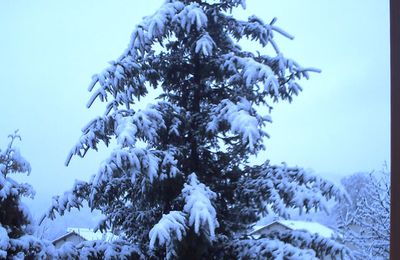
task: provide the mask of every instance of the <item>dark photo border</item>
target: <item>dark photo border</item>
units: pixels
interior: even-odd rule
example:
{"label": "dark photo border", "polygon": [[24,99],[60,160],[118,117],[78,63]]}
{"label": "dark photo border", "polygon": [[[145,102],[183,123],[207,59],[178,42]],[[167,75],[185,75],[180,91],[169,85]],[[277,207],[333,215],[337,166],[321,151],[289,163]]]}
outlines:
{"label": "dark photo border", "polygon": [[400,1],[390,0],[390,31],[391,37],[390,41],[391,47],[391,113],[391,205],[390,250],[390,259],[395,260],[400,260],[400,198],[398,195],[400,191],[400,161],[399,163],[400,155],[400,111],[399,107],[400,101],[400,40]]}

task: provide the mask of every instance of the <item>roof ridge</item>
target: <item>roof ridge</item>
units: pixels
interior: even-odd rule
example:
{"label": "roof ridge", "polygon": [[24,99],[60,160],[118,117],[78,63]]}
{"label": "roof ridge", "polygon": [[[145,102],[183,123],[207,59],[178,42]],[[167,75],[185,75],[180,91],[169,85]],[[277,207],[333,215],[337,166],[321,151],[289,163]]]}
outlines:
{"label": "roof ridge", "polygon": [[73,230],[71,231],[67,231],[67,233],[51,241],[53,244],[73,234],[78,235],[78,236],[86,241],[88,240],[82,236],[78,233]]}

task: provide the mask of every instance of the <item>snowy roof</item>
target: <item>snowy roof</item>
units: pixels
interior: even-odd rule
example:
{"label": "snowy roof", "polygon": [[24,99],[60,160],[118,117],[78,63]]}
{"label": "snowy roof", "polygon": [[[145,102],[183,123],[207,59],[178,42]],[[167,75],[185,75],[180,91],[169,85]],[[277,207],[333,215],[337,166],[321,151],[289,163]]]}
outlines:
{"label": "snowy roof", "polygon": [[258,225],[253,227],[253,231],[249,235],[253,235],[270,226],[275,223],[281,224],[282,225],[290,229],[295,230],[303,230],[313,234],[317,233],[319,235],[324,237],[329,238],[333,237],[336,233],[331,229],[319,223],[315,222],[304,221],[294,220],[278,220],[270,223],[266,225],[258,226]]}
{"label": "snowy roof", "polygon": [[69,232],[73,232],[77,234],[85,239],[89,241],[96,240],[101,240],[110,241],[114,240],[118,238],[117,236],[110,232],[107,232],[103,233],[99,231],[95,232],[91,229],[87,228],[68,228],[67,231]]}
{"label": "snowy roof", "polygon": [[332,237],[335,233],[333,230],[321,224],[316,222],[302,221],[284,220],[280,220],[279,222],[286,226],[291,228],[294,230],[303,230],[307,231],[311,233],[316,233],[320,235],[328,238]]}
{"label": "snowy roof", "polygon": [[65,234],[53,240],[52,241],[53,244],[57,243],[59,241],[68,238],[66,237],[74,236],[72,235],[78,236],[85,240],[86,240],[85,238],[81,236],[77,233],[73,231],[69,231],[71,232],[68,232]]}

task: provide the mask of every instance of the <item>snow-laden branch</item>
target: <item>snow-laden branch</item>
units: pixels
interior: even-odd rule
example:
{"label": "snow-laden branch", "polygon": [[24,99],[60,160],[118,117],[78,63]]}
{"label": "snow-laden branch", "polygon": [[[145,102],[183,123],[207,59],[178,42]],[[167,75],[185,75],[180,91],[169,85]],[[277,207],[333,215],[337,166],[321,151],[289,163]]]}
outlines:
{"label": "snow-laden branch", "polygon": [[310,249],[314,251],[319,259],[323,259],[329,256],[333,259],[339,258],[342,259],[354,259],[354,256],[351,250],[346,246],[341,243],[340,237],[337,236],[327,237],[322,236],[316,233],[312,234],[306,231],[302,230],[294,230],[292,231],[271,232],[268,236],[267,234],[266,237],[288,242],[292,245],[301,249]]}
{"label": "snow-laden branch", "polygon": [[189,34],[193,27],[194,28],[198,31],[207,26],[207,24],[208,20],[206,15],[203,10],[198,3],[191,3],[193,4],[186,5],[181,12],[176,15],[173,19],[174,20],[172,21],[177,23]]}
{"label": "snow-laden branch", "polygon": [[264,238],[256,239],[236,239],[229,243],[232,250],[236,259],[292,259],[313,260],[317,260],[317,258],[314,251],[310,249],[301,249],[290,244],[291,243],[286,243],[277,239]]}
{"label": "snow-laden branch", "polygon": [[157,224],[151,229],[149,233],[150,243],[150,248],[153,249],[157,241],[160,245],[164,245],[170,243],[172,239],[177,239],[179,242],[186,233],[187,226],[186,225],[186,217],[184,213],[179,211],[172,211],[167,214],[164,214]]}
{"label": "snow-laden branch", "polygon": [[216,133],[220,131],[220,125],[227,123],[229,126],[232,133],[236,135],[241,135],[242,143],[248,146],[250,152],[255,152],[256,147],[260,145],[262,141],[262,137],[266,136],[261,127],[267,122],[271,122],[271,118],[266,116],[262,117],[256,112],[249,101],[242,97],[236,104],[231,101],[226,99],[222,101],[212,109],[211,116],[211,121],[207,125],[207,129],[209,132]]}
{"label": "snow-laden branch", "polygon": [[194,227],[195,233],[199,234],[201,228],[203,232],[207,233],[211,240],[213,240],[215,236],[215,230],[219,225],[217,220],[215,208],[213,206],[211,201],[216,198],[216,194],[213,192],[206,186],[202,183],[198,181],[196,174],[192,173],[192,174],[188,176],[188,183],[184,185],[184,187],[182,190],[182,195],[184,196],[185,200],[184,212],[189,213],[189,225]]}
{"label": "snow-laden branch", "polygon": [[295,61],[286,58],[280,53],[273,57],[265,55],[257,57],[248,53],[242,53],[243,57],[242,57],[232,52],[222,56],[223,63],[221,65],[221,69],[231,75],[227,81],[230,85],[239,86],[242,88],[253,89],[253,91],[259,94],[266,93],[275,101],[288,99],[290,102],[292,99],[292,95],[297,95],[302,89],[295,79],[301,79],[302,77],[309,78],[309,72],[320,72],[320,70],[313,68],[303,68]]}
{"label": "snow-laden branch", "polygon": [[65,164],[68,165],[73,155],[77,155],[83,158],[89,149],[97,150],[97,146],[100,141],[104,142],[108,146],[112,137],[115,136],[118,144],[121,148],[128,147],[134,147],[138,139],[151,143],[157,142],[158,136],[158,130],[165,128],[162,111],[160,111],[158,105],[149,105],[146,109],[140,110],[136,112],[132,111],[119,111],[107,116],[97,118],[91,121],[87,126],[82,129],[83,133],[79,141],[71,150],[68,156]]}
{"label": "snow-laden branch", "polygon": [[76,180],[74,185],[72,189],[66,192],[61,196],[54,196],[52,200],[52,205],[44,215],[40,219],[39,223],[42,223],[45,218],[53,219],[57,216],[55,214],[57,211],[60,215],[64,215],[64,213],[69,211],[73,208],[80,209],[83,205],[83,201],[88,198],[90,190],[90,184],[86,182],[82,181],[78,181]]}
{"label": "snow-laden branch", "polygon": [[117,240],[112,242],[103,241],[99,240],[93,241],[85,241],[78,244],[74,245],[70,242],[66,242],[63,246],[55,250],[54,259],[137,259],[144,260],[145,258],[139,247],[121,240]]}
{"label": "snow-laden branch", "polygon": [[246,170],[248,174],[242,177],[238,185],[238,198],[248,203],[250,207],[257,207],[261,214],[268,214],[268,206],[269,204],[274,212],[283,217],[289,218],[288,208],[295,208],[299,209],[301,214],[304,208],[308,213],[311,209],[327,211],[326,201],[332,198],[339,200],[344,198],[343,194],[340,189],[332,183],[310,173],[300,168],[293,167],[287,167],[286,165],[278,166],[269,165],[269,160],[261,166],[249,167]]}
{"label": "snow-laden branch", "polygon": [[205,56],[209,56],[211,55],[213,50],[216,46],[215,42],[213,40],[210,35],[206,32],[202,34],[202,36],[196,42],[195,52],[203,54]]}

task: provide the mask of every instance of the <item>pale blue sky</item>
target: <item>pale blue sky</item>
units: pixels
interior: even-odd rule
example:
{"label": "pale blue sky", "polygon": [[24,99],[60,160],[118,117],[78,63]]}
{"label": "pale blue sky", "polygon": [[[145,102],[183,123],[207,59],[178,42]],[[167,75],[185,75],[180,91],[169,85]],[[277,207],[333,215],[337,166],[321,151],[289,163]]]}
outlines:
{"label": "pale blue sky", "polygon": [[[267,149],[256,161],[261,162],[268,158],[275,163],[285,161],[289,164],[313,169],[317,173],[332,179],[358,171],[368,171],[380,168],[385,160],[390,160],[389,13],[389,1],[375,0],[350,1],[340,0],[279,0],[247,0],[247,10],[236,12],[241,18],[254,14],[267,21],[277,16],[277,25],[296,37],[293,41],[281,37],[276,39],[284,54],[295,59],[302,65],[321,68],[323,73],[312,75],[311,80],[301,82],[304,90],[291,104],[276,104],[272,114],[273,123],[266,127],[271,137],[266,143]],[[37,191],[37,199],[31,204],[35,214],[49,205],[52,196],[71,188],[75,178],[86,180],[96,171],[100,161],[106,158],[107,151],[89,152],[86,159],[74,158],[69,167],[63,166],[67,153],[80,136],[80,129],[93,117],[103,112],[101,104],[88,111],[85,106],[90,96],[87,87],[93,74],[105,68],[108,62],[118,57],[127,45],[133,28],[144,16],[152,14],[161,4],[160,0],[136,1],[132,0],[100,1],[2,0],[0,4],[0,108],[2,112],[0,123],[0,147],[4,147],[7,135],[18,127],[23,139],[19,145],[23,154],[30,161],[33,170],[28,180]]]}

